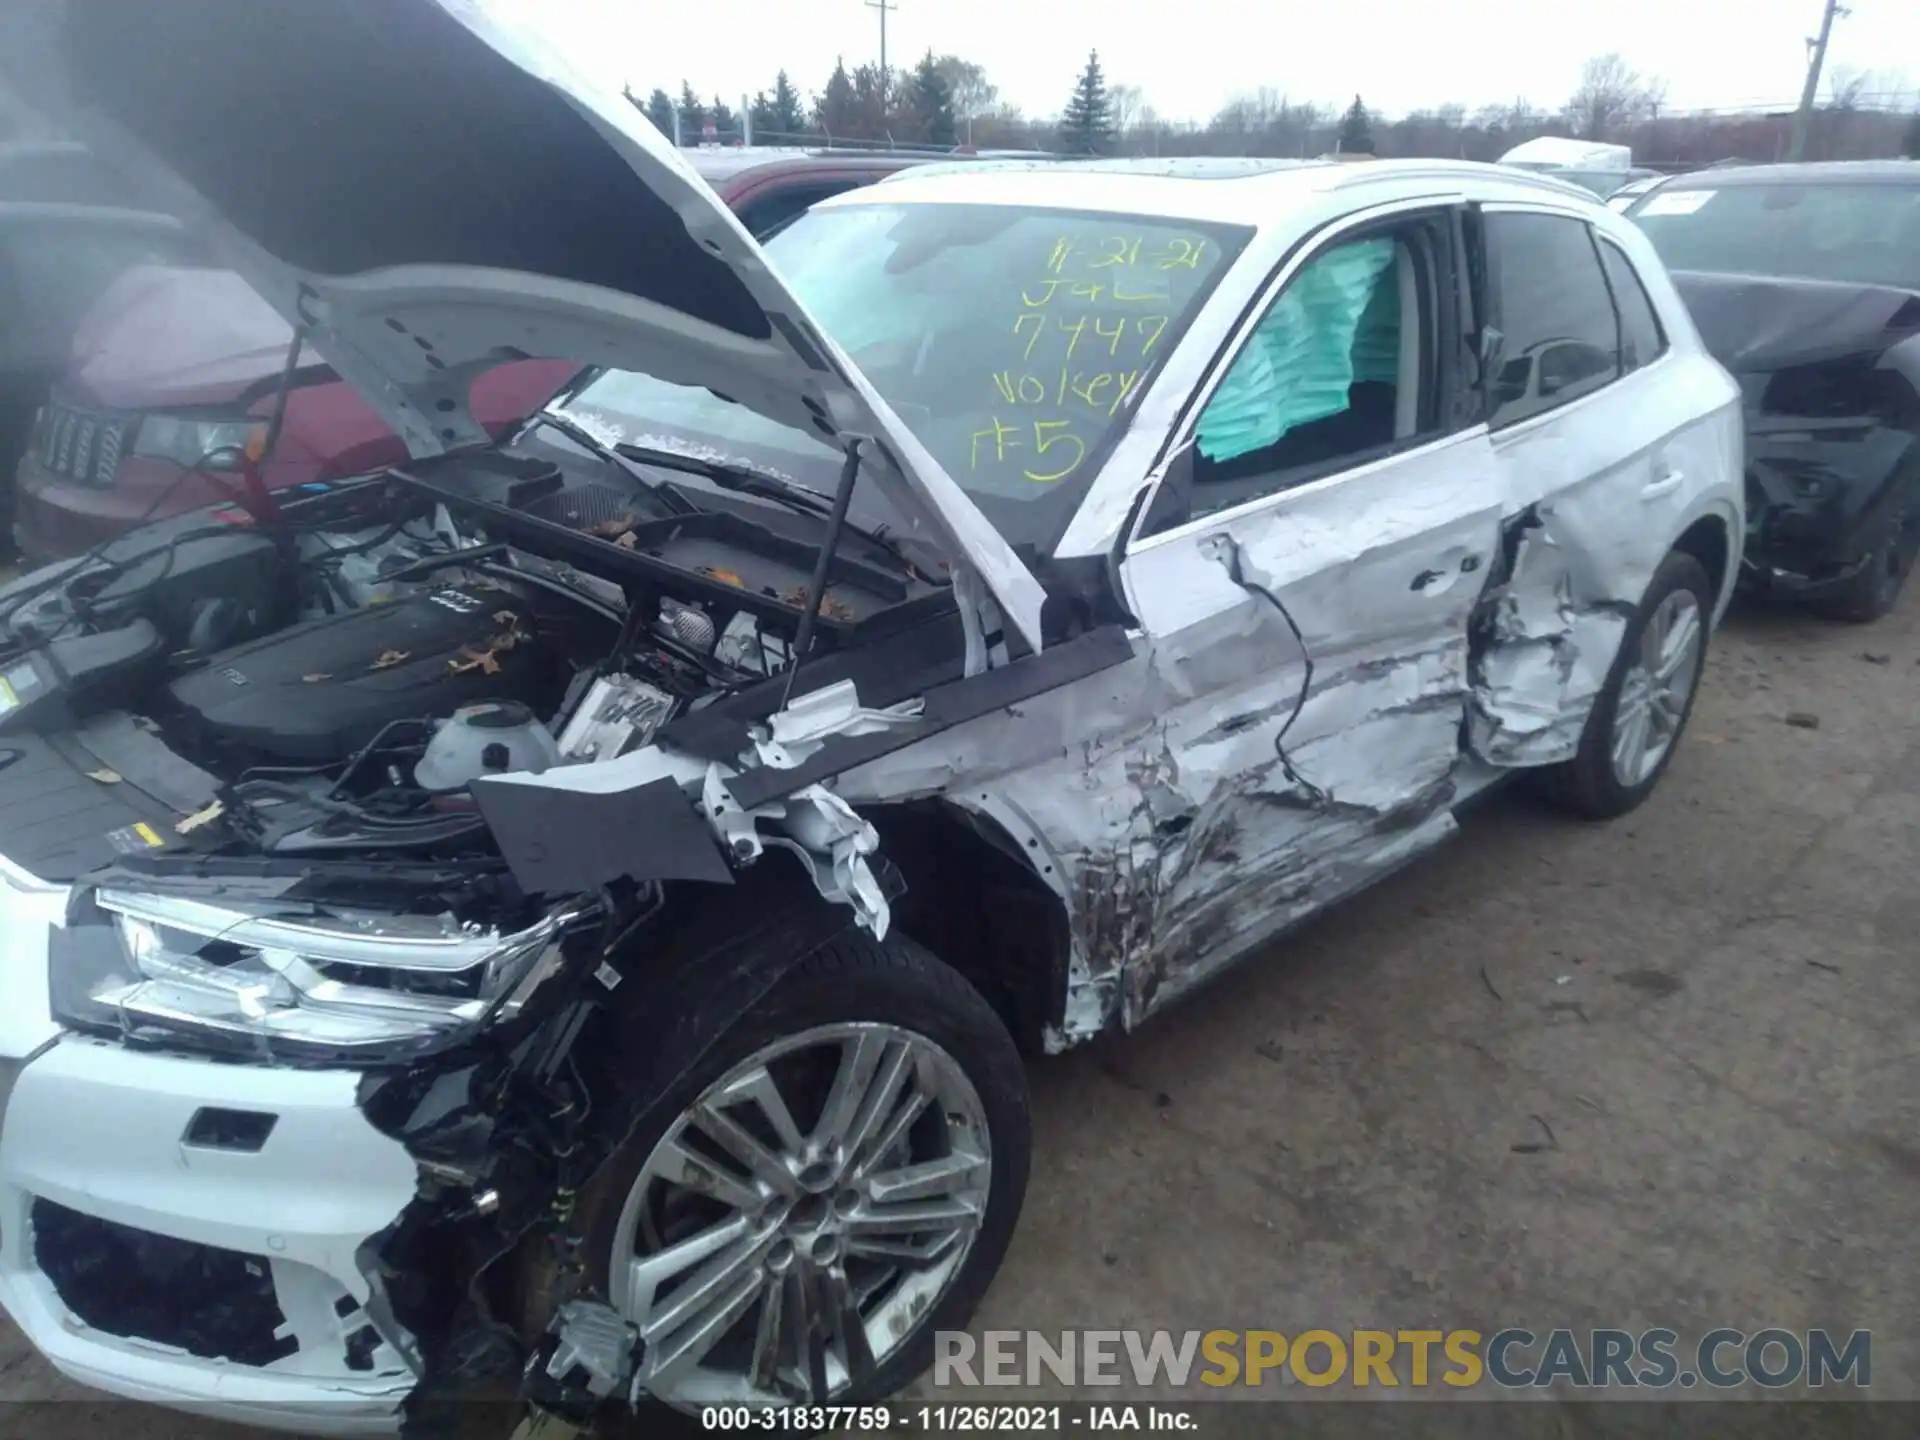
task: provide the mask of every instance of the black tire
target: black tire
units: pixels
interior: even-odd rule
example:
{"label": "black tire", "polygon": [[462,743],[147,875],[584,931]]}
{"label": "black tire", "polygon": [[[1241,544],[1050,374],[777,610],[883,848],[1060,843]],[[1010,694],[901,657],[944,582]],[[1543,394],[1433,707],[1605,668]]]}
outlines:
{"label": "black tire", "polygon": [[1891,527],[1869,554],[1861,568],[1841,589],[1822,599],[1818,607],[1819,612],[1829,618],[1850,623],[1863,624],[1880,620],[1894,608],[1902,591],[1913,560],[1913,543],[1904,526]]}
{"label": "black tire", "polygon": [[[652,1122],[634,1133],[582,1193],[578,1214],[589,1281],[605,1295],[620,1211],[650,1153],[678,1116],[727,1071],[771,1043],[817,1026],[862,1021],[891,1024],[933,1040],[957,1062],[979,1093],[994,1157],[985,1215],[969,1256],[910,1340],[886,1359],[869,1378],[832,1397],[833,1405],[874,1404],[904,1388],[934,1362],[936,1331],[964,1329],[1000,1268],[1024,1202],[1031,1156],[1031,1119],[1025,1066],[1008,1029],[982,996],[964,977],[897,930],[880,942],[859,931],[846,931],[803,962],[715,1043],[699,1065],[679,1080]],[[647,1399],[632,1420],[635,1435],[695,1433],[699,1420]]]}
{"label": "black tire", "polygon": [[1678,551],[1670,553],[1659,567],[1627,630],[1606,682],[1590,714],[1574,759],[1536,772],[1541,791],[1557,806],[1584,818],[1599,820],[1616,818],[1638,807],[1655,790],[1683,736],[1702,682],[1697,677],[1669,748],[1651,772],[1637,786],[1623,786],[1614,772],[1611,749],[1616,714],[1626,677],[1637,654],[1643,633],[1658,606],[1676,590],[1691,589],[1697,601],[1702,623],[1700,664],[1703,672],[1711,639],[1710,622],[1718,596],[1704,567],[1691,555]]}

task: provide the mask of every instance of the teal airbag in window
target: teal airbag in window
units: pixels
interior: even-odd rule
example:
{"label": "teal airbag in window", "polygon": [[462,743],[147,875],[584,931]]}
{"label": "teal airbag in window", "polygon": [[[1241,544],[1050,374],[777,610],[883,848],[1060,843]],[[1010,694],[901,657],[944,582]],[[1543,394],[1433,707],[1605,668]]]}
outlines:
{"label": "teal airbag in window", "polygon": [[1386,238],[1341,246],[1305,266],[1275,303],[1204,410],[1197,427],[1197,446],[1204,457],[1220,463],[1270,446],[1301,425],[1344,412],[1350,405],[1349,387],[1358,379],[1397,380],[1399,349],[1398,285],[1392,274],[1396,242]]}
{"label": "teal airbag in window", "polygon": [[1400,378],[1401,342],[1401,297],[1397,274],[1390,270],[1379,276],[1370,301],[1361,315],[1352,350],[1353,382],[1378,382],[1397,386]]}

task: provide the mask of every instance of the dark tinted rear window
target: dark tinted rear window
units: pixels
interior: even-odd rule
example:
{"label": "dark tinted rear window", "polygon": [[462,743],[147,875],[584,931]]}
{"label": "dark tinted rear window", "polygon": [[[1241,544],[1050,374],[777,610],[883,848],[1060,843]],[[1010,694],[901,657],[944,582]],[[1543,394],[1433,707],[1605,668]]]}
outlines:
{"label": "dark tinted rear window", "polygon": [[1920,289],[1920,185],[1785,183],[1775,185],[1744,183],[1723,186],[1662,187],[1629,213],[1648,235],[1670,269],[1779,275]]}

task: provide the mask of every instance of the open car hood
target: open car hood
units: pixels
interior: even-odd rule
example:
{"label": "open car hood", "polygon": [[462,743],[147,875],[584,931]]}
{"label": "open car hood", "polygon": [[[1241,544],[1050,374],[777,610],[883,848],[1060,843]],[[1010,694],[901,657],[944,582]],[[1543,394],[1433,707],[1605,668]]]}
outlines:
{"label": "open car hood", "polygon": [[1720,363],[1738,375],[1858,355],[1877,355],[1892,345],[1920,333],[1920,293],[1884,286],[1741,274],[1675,271],[1671,277],[1708,349]]}
{"label": "open car hood", "polygon": [[974,570],[1030,645],[1040,649],[1041,585],[768,265],[758,245],[673,146],[619,91],[581,72],[520,15],[480,0],[323,0],[295,5],[223,0],[8,0],[16,10],[4,58],[19,85],[164,207],[205,231],[217,250],[372,403],[418,456],[489,442],[468,406],[473,378],[504,361],[540,355],[631,370],[710,389],[775,420],[840,443],[870,436],[861,476],[883,487],[920,536],[953,564]]}

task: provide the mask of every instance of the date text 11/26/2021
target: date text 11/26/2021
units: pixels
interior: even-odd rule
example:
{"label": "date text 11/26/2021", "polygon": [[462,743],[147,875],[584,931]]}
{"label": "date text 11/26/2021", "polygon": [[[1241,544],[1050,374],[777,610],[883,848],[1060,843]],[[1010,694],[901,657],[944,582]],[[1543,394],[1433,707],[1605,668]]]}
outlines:
{"label": "date text 11/26/2021", "polygon": [[1043,1405],[938,1404],[882,1406],[712,1406],[701,1410],[701,1427],[708,1432],[769,1432],[846,1435],[893,1433],[974,1433],[979,1434],[1135,1431],[1191,1434],[1199,1432],[1199,1419],[1191,1408],[1176,1405],[1140,1402],[1111,1404]]}

